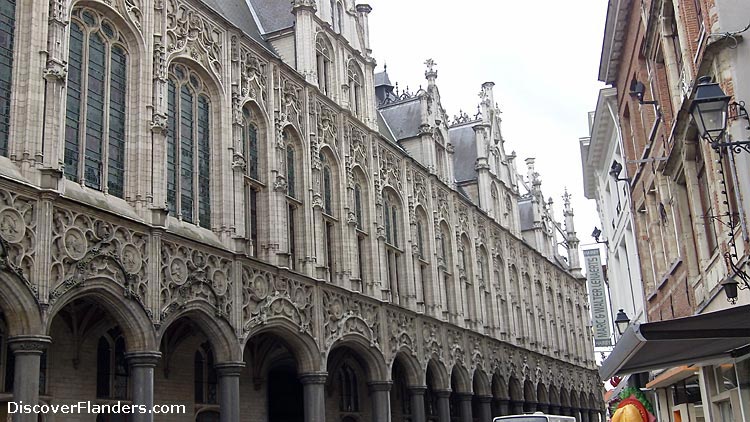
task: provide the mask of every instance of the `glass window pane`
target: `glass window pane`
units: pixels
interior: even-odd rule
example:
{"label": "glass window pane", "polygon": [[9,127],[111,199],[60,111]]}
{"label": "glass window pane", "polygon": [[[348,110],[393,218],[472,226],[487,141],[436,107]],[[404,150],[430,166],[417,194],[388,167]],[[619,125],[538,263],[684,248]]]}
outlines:
{"label": "glass window pane", "polygon": [[257,130],[256,126],[251,123],[247,124],[248,154],[248,172],[249,176],[255,179],[258,179],[258,149]]}
{"label": "glass window pane", "polygon": [[77,23],[71,22],[69,54],[68,63],[66,108],[65,148],[64,161],[64,170],[65,176],[72,180],[78,180],[79,146],[80,114],[82,81],[83,32]]}
{"label": "glass window pane", "polygon": [[193,152],[194,148],[193,131],[193,108],[194,100],[192,92],[185,86],[182,86],[180,93],[180,162],[180,191],[181,213],[182,219],[189,222],[193,222],[193,199],[194,195],[193,180]]}
{"label": "glass window pane", "polygon": [[169,211],[173,216],[177,215],[176,199],[177,185],[177,139],[178,135],[177,131],[176,104],[176,86],[170,78],[168,85],[167,134],[167,203]]}
{"label": "glass window pane", "polygon": [[295,187],[295,163],[294,150],[290,145],[287,148],[287,194],[291,197],[295,197],[296,190]]}
{"label": "glass window pane", "polygon": [[10,118],[10,107],[12,76],[12,67],[14,36],[15,22],[15,0],[0,0],[0,155],[8,156],[8,149]]}
{"label": "glass window pane", "polygon": [[87,87],[87,105],[84,179],[86,186],[96,189],[101,189],[102,155],[102,143],[104,123],[104,106],[105,62],[105,46],[99,35],[95,33],[90,35],[89,42],[89,51]]}
{"label": "glass window pane", "polygon": [[198,103],[198,120],[197,124],[198,146],[198,154],[199,212],[199,225],[210,230],[211,226],[210,196],[210,141],[209,118],[209,105],[207,100],[204,96],[200,96]]}
{"label": "glass window pane", "polygon": [[118,47],[113,47],[111,54],[110,77],[110,94],[108,154],[108,192],[122,199],[124,191],[125,131],[125,124],[126,108],[125,104],[126,80],[126,57],[124,51]]}

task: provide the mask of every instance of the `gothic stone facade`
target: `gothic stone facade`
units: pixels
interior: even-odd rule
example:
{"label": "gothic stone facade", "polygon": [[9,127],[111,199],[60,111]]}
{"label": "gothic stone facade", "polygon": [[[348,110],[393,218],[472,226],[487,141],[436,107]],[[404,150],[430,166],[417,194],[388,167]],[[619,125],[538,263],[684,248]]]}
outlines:
{"label": "gothic stone facade", "polygon": [[[489,420],[491,415],[540,410],[598,420],[600,389],[590,349],[584,284],[553,260],[530,247],[491,210],[481,209],[413,157],[379,132],[366,22],[370,7],[343,2],[283,2],[293,26],[273,28],[274,5],[258,1],[253,12],[245,1],[135,0],[2,0],[2,119],[0,131],[0,402],[68,404],[80,401],[185,404],[189,416],[136,414],[132,421],[326,421]],[[12,421],[123,421],[122,415],[13,415]]]}

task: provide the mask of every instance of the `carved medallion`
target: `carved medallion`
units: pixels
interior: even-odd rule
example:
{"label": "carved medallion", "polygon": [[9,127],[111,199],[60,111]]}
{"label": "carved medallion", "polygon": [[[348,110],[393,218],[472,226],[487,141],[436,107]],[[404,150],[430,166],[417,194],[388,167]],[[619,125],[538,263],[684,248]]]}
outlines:
{"label": "carved medallion", "polygon": [[64,239],[64,246],[70,257],[74,260],[80,260],[86,255],[88,248],[87,240],[83,232],[79,229],[71,226],[65,234]]}
{"label": "carved medallion", "polygon": [[25,224],[22,216],[16,209],[9,208],[0,211],[0,236],[9,243],[17,243],[22,240],[25,232]]}

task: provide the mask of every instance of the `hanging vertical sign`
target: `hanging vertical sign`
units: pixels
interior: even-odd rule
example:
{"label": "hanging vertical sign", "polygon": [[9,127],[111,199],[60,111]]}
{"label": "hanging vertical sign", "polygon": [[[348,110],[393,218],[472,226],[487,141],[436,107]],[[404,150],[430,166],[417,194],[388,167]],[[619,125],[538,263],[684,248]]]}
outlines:
{"label": "hanging vertical sign", "polygon": [[583,250],[585,260],[587,281],[593,327],[595,344],[596,347],[602,347],[611,346],[611,334],[609,316],[609,311],[606,299],[606,294],[600,254],[600,249]]}

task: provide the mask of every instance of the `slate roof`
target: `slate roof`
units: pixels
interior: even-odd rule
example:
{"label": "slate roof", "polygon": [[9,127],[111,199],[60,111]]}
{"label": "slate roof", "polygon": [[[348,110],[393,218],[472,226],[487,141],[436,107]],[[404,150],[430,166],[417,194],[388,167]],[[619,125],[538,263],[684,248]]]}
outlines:
{"label": "slate roof", "polygon": [[455,180],[459,182],[477,179],[477,173],[475,169],[477,155],[473,125],[464,125],[455,127],[449,129],[449,138],[454,148],[453,161]]}
{"label": "slate roof", "polygon": [[380,109],[380,112],[390,128],[396,140],[401,140],[414,137],[419,134],[419,127],[422,121],[421,114],[421,106],[418,96],[406,101],[385,107]]}
{"label": "slate roof", "polygon": [[397,145],[397,141],[392,133],[390,128],[380,111],[378,109],[377,114],[377,120],[379,133],[387,140]]}
{"label": "slate roof", "polygon": [[520,199],[518,203],[520,219],[520,225],[522,231],[528,230],[533,228],[534,221],[532,203],[530,199]]}
{"label": "slate roof", "polygon": [[[247,0],[202,0],[205,4],[216,12],[251,38],[258,42],[269,51],[277,55],[274,49],[263,37],[260,30],[257,25]],[[289,2],[279,2],[285,3],[287,8],[290,9]]]}
{"label": "slate roof", "polygon": [[[262,28],[263,34],[266,34],[294,26],[295,18],[291,11],[291,4],[289,0],[226,0],[227,1],[238,1],[242,2],[247,1],[253,9],[260,22]],[[219,2],[226,1],[224,0],[212,0]]]}
{"label": "slate roof", "polygon": [[382,71],[384,72],[379,72],[374,74],[374,86],[377,87],[377,86],[384,85],[393,86],[386,71]]}

